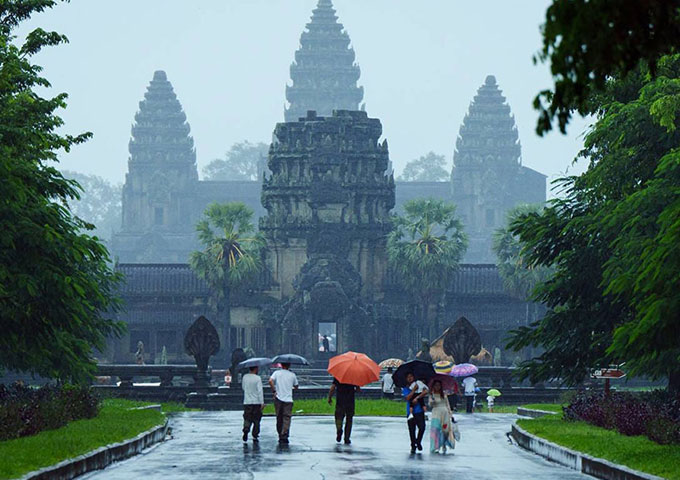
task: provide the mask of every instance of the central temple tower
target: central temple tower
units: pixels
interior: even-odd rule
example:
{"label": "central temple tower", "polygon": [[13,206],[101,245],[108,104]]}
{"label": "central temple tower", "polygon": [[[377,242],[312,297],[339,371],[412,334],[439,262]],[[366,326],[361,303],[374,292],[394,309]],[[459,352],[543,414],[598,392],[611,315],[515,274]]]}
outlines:
{"label": "central temple tower", "polygon": [[276,287],[273,294],[285,302],[279,311],[278,320],[282,329],[282,346],[309,355],[318,355],[317,340],[323,337],[331,341],[330,351],[321,346],[323,353],[364,348],[360,334],[370,315],[365,305],[381,301],[384,295],[384,282],[387,262],[386,239],[391,227],[390,212],[395,202],[395,187],[392,174],[388,173],[389,160],[387,142],[379,140],[382,134],[382,126],[379,120],[370,118],[362,111],[335,110],[331,117],[319,117],[312,111],[295,122],[280,123],[276,126],[268,163],[271,175],[264,179],[261,201],[268,214],[260,220],[260,230],[268,240],[268,264]]}
{"label": "central temple tower", "polygon": [[286,87],[286,97],[290,105],[284,112],[286,122],[295,121],[305,116],[307,111],[314,110],[320,116],[330,116],[333,110],[358,110],[363,97],[363,87],[358,87],[357,82],[360,76],[360,68],[355,63],[355,52],[350,46],[350,39],[342,24],[338,23],[331,0],[320,0],[300,39],[300,47],[295,54],[295,60],[289,69],[293,84]]}

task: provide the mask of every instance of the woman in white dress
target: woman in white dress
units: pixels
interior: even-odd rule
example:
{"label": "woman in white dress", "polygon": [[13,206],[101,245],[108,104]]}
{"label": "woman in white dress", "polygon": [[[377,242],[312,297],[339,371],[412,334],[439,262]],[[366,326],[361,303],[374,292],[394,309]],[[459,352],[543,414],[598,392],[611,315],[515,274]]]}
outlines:
{"label": "woman in white dress", "polygon": [[430,398],[430,407],[431,411],[430,422],[430,453],[445,453],[447,448],[455,449],[455,442],[452,425],[452,414],[447,397],[443,392],[442,383],[436,379],[432,384]]}

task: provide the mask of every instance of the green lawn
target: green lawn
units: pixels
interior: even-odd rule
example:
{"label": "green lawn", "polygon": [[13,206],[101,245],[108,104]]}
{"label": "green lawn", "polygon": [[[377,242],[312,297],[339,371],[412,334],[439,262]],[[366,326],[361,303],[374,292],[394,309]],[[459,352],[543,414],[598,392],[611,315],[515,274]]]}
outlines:
{"label": "green lawn", "polygon": [[[66,459],[81,455],[107,444],[123,441],[164,422],[165,415],[155,410],[129,410],[133,407],[147,405],[142,402],[135,402],[118,399],[107,399],[102,402],[100,413],[96,418],[74,421],[59,429],[42,432],[36,435],[0,442],[0,479],[6,479],[19,477],[28,472],[57,463]],[[170,410],[177,409],[175,404],[165,404]]]}
{"label": "green lawn", "polygon": [[[356,399],[356,416],[405,416],[406,410],[405,402],[401,402],[384,399]],[[335,398],[333,401],[333,405],[329,405],[326,399],[302,399],[294,401],[293,411],[293,415],[312,415],[333,414],[335,407]],[[272,404],[267,404],[264,411],[265,414],[274,414],[274,408]]]}
{"label": "green lawn", "polygon": [[590,425],[583,422],[567,422],[556,416],[549,416],[536,419],[522,419],[517,422],[520,427],[531,433],[563,446],[639,470],[673,480],[680,480],[680,445],[659,445],[642,436],[631,437],[622,435],[614,431],[608,430]]}
{"label": "green lawn", "polygon": [[[405,416],[406,407],[404,401],[397,401],[382,399],[362,399],[358,398],[356,401],[356,415],[361,416]],[[315,415],[334,414],[334,405],[329,405],[326,399],[307,399],[305,400],[295,400],[293,410],[293,415]],[[517,413],[517,406],[513,405],[497,405],[494,406],[494,413]],[[267,404],[263,413],[268,414],[274,414],[274,408],[272,404]],[[459,403],[459,410],[456,415],[464,413],[465,405]],[[488,411],[485,405],[478,413],[487,413]]]}

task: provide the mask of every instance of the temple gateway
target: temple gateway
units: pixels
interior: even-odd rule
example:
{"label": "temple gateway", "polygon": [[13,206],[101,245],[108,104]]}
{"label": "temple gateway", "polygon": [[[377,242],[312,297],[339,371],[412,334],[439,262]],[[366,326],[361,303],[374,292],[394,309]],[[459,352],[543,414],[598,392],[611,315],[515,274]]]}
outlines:
{"label": "temple gateway", "polygon": [[[120,292],[126,307],[118,316],[130,326],[124,338],[111,341],[106,361],[129,363],[140,340],[153,363],[164,348],[169,362],[191,362],[180,344],[186,330],[201,315],[216,325],[222,347],[214,362],[225,366],[233,348],[248,348],[258,356],[290,351],[321,359],[349,349],[365,351],[377,358],[391,356],[406,357],[419,347],[421,337],[436,338],[461,315],[469,319],[479,332],[488,351],[502,350],[507,332],[543,314],[543,307],[513,296],[503,288],[491,249],[492,232],[503,224],[506,211],[518,204],[545,202],[545,176],[522,165],[518,133],[509,108],[493,76],[485,78],[459,130],[451,182],[395,182],[390,166],[387,140],[382,139],[382,123],[362,110],[363,88],[357,85],[360,75],[348,34],[340,24],[330,0],[318,0],[290,69],[292,84],[286,87],[285,122],[276,125],[268,157],[260,165],[260,181],[199,181],[194,146],[186,116],[165,72],[155,72],[135,117],[123,197],[123,222],[111,243],[118,270],[126,276]],[[416,301],[398,285],[386,264],[386,237],[391,228],[390,215],[409,199],[430,197],[455,203],[470,239],[470,249],[441,301],[434,305],[436,314],[429,325],[413,321]],[[187,263],[190,252],[200,248],[194,228],[208,203],[242,201],[255,211],[261,231],[267,238],[266,267],[256,284],[230,293],[229,316],[221,319],[212,305],[210,288],[192,272]],[[503,353],[504,364],[512,363],[514,354]]]}

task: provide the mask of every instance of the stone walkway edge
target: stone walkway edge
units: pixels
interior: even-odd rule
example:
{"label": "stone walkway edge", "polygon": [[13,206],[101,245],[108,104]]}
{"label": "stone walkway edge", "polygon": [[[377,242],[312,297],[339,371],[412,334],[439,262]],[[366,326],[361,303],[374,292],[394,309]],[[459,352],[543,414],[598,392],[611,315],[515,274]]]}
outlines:
{"label": "stone walkway edge", "polygon": [[660,477],[635,470],[600,458],[595,457],[561,446],[530,433],[524,430],[515,423],[513,423],[510,435],[521,447],[558,464],[604,480],[665,480]]}
{"label": "stone walkway edge", "polygon": [[102,469],[113,463],[136,455],[152,445],[162,441],[166,436],[168,428],[168,419],[164,423],[124,441],[107,445],[87,453],[29,473],[20,478],[20,480],[33,480],[52,479],[69,480],[92,471]]}

